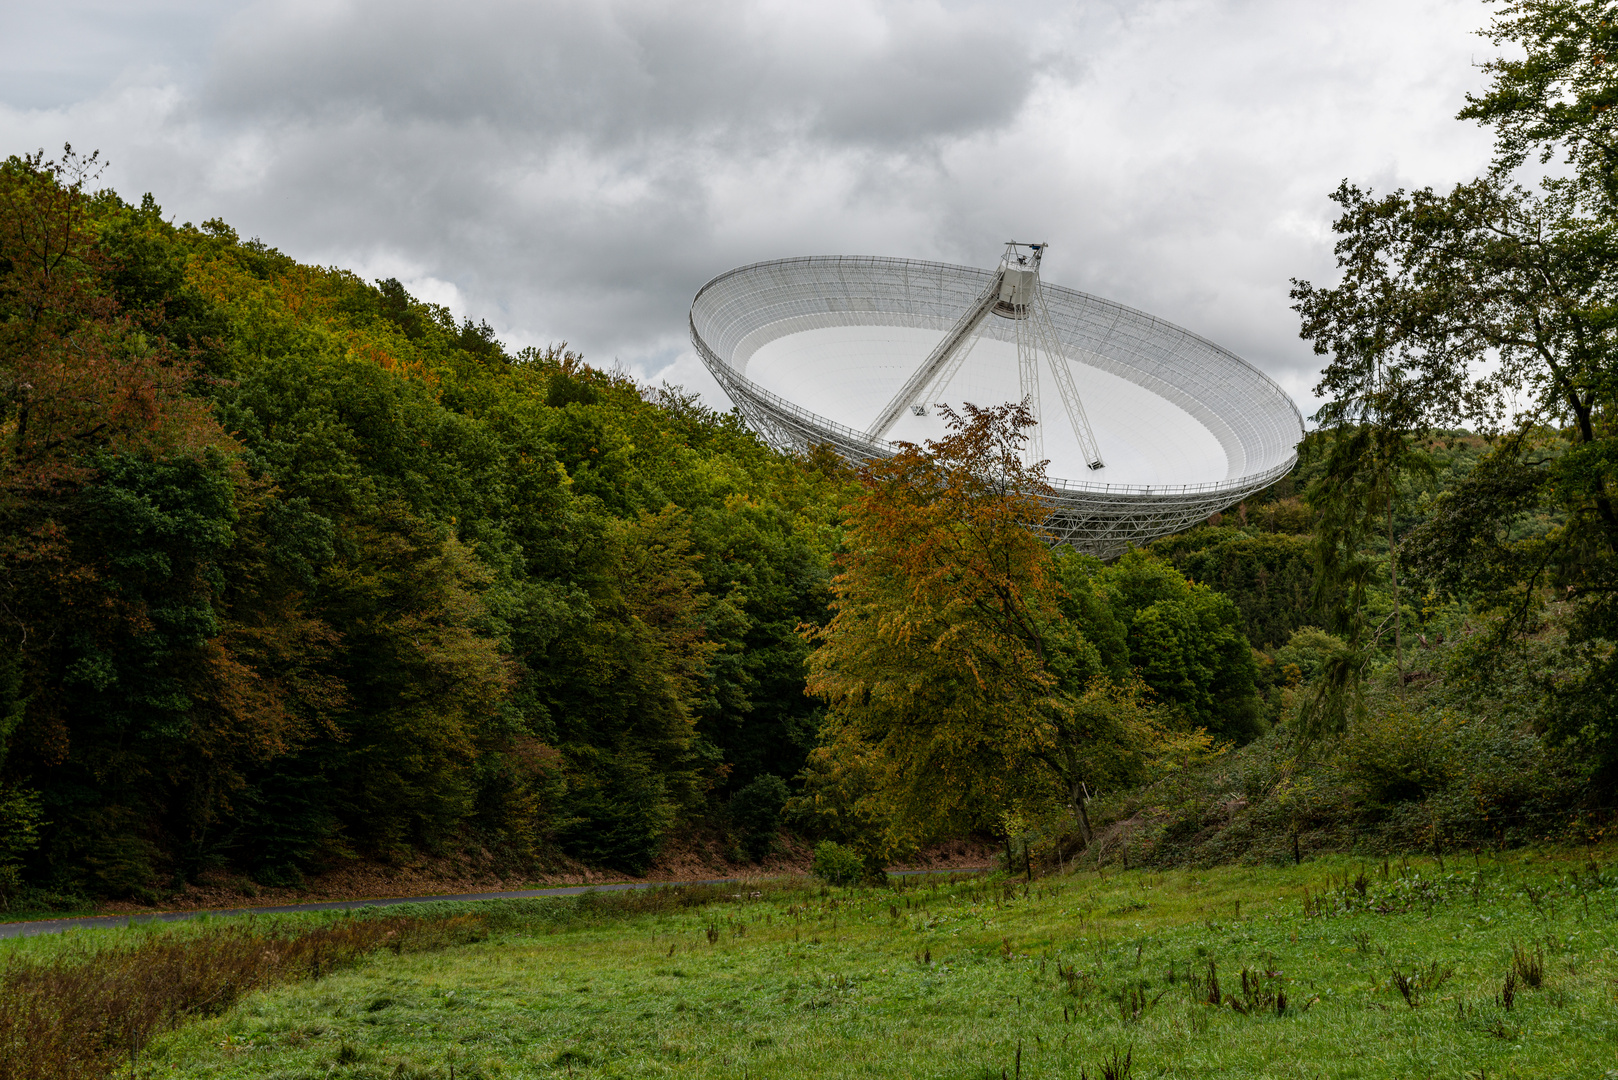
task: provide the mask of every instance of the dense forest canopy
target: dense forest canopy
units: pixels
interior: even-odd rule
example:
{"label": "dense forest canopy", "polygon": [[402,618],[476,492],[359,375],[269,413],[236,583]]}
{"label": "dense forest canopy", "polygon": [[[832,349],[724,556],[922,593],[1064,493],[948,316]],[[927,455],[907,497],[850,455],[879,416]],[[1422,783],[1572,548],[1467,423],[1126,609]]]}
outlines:
{"label": "dense forest canopy", "polygon": [[395,280],[369,284],[344,271],[304,266],[218,222],[175,226],[148,196],[139,206],[88,189],[95,162],[69,153],[60,162],[13,158],[0,169],[0,348],[4,355],[0,743],[11,824],[33,822],[43,843],[29,855],[28,873],[96,893],[127,894],[222,863],[242,864],[265,881],[291,880],[315,859],[471,842],[523,856],[548,843],[588,861],[641,870],[674,820],[767,778],[795,776],[816,734],[816,704],[804,696],[802,622],[821,619],[846,475],[832,461],[795,461],[770,451],[739,424],[674,391],[652,392],[560,349],[509,354],[489,329],[412,299]]}

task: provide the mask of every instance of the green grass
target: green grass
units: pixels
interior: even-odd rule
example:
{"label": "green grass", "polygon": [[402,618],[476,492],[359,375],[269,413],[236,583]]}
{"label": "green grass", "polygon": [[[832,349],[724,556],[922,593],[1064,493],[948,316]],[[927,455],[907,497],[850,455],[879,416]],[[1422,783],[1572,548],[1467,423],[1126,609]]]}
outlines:
{"label": "green grass", "polygon": [[[988,1077],[1021,1076],[1097,1078],[1114,1053],[1132,1055],[1133,1077],[1618,1077],[1618,877],[1579,852],[1390,865],[1326,859],[1299,867],[1084,875],[1035,882],[903,883],[904,888],[824,891],[784,887],[664,914],[616,915],[585,900],[505,904],[485,941],[434,953],[377,956],[346,972],[250,997],[231,1011],[154,1041],[141,1061],[141,1075],[248,1078],[459,1077]],[[1538,989],[1519,979],[1511,1010],[1499,1000],[1514,948],[1544,972]],[[1221,1005],[1208,1004],[1210,962],[1223,992]],[[1399,990],[1395,972],[1412,984],[1413,1007]]]}
{"label": "green grass", "polygon": [[[224,927],[249,927],[264,932],[294,933],[334,924],[355,916],[403,914],[401,908],[364,908],[357,911],[296,912],[235,916],[202,914],[190,919],[172,922],[131,920],[127,925],[74,928],[66,932],[0,939],[0,968],[12,959],[22,962],[44,961],[59,955],[89,953],[108,948],[132,948],[146,941],[162,938],[206,937]],[[434,915],[449,913],[462,914],[476,911],[476,905],[454,905],[454,912],[439,911],[451,905],[407,905],[410,914],[420,914],[425,907]],[[59,913],[46,918],[65,918]]]}

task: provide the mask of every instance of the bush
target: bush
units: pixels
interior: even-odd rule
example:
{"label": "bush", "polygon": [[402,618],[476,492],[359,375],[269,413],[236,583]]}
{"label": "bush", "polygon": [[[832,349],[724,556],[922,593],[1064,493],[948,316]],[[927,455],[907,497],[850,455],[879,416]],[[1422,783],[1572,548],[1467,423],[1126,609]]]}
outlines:
{"label": "bush", "polygon": [[816,845],[811,871],[818,877],[832,885],[851,885],[860,882],[866,875],[865,860],[853,849],[828,840]]}
{"label": "bush", "polygon": [[7,903],[21,887],[20,867],[24,858],[38,843],[38,831],[42,821],[42,812],[38,793],[27,789],[0,787],[0,910],[5,910]]}
{"label": "bush", "polygon": [[1298,669],[1299,681],[1306,684],[1312,682],[1320,673],[1331,656],[1344,650],[1346,646],[1342,640],[1313,626],[1307,626],[1294,630],[1285,644],[1274,652],[1274,661],[1284,667],[1289,665]]}
{"label": "bush", "polygon": [[1367,799],[1377,804],[1420,800],[1448,786],[1456,763],[1453,744],[1456,728],[1463,722],[1448,712],[1418,714],[1396,708],[1384,713],[1374,713],[1356,722],[1343,744],[1348,770]]}

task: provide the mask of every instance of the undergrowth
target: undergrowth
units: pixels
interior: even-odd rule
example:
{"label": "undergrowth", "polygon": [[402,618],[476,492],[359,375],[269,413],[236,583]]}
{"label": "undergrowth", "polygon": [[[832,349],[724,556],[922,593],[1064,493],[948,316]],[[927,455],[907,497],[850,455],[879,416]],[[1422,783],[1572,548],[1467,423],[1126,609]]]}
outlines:
{"label": "undergrowth", "polygon": [[269,986],[320,977],[347,966],[381,948],[397,954],[464,943],[486,934],[482,917],[464,912],[439,919],[402,916],[345,919],[331,925],[284,933],[247,924],[217,926],[202,934],[172,931],[146,936],[131,948],[115,942],[95,948],[64,947],[40,958],[16,950],[0,968],[0,1080],[84,1080],[110,1076],[125,1062],[136,1072],[141,1051],[153,1036],[196,1018],[222,1013],[245,995]]}
{"label": "undergrowth", "polygon": [[[1407,650],[1403,675],[1390,662],[1369,675],[1361,706],[1340,735],[1302,738],[1297,711],[1316,691],[1306,680],[1279,693],[1286,699],[1280,722],[1255,741],[1143,788],[1104,795],[1089,808],[1101,840],[1086,849],[1075,834],[1043,845],[1052,867],[1076,857],[1093,865],[1207,867],[1232,863],[1285,863],[1326,854],[1392,855],[1419,850],[1443,857],[1541,844],[1591,842],[1611,833],[1618,815],[1591,778],[1588,755],[1546,736],[1554,686],[1577,676],[1561,628],[1552,622],[1541,636],[1508,650],[1479,654],[1478,633]],[[1331,640],[1308,627],[1295,640]]]}

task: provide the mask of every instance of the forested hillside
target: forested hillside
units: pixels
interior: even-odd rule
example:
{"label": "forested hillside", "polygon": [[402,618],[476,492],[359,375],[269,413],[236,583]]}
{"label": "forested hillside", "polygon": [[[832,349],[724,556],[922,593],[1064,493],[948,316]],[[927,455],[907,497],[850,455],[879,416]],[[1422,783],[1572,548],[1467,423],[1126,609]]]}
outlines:
{"label": "forested hillside", "polygon": [[[1291,294],[1304,337],[1323,360],[1317,423],[1294,481],[1307,509],[1308,543],[1254,532],[1251,506],[1244,527],[1205,530],[1156,545],[1186,570],[1232,590],[1252,636],[1274,652],[1281,724],[1263,738],[1198,771],[1162,778],[1148,789],[1116,794],[1117,839],[1160,861],[1283,857],[1326,848],[1474,847],[1563,838],[1592,840],[1611,831],[1618,808],[1618,435],[1614,420],[1618,343],[1618,73],[1610,62],[1615,39],[1614,6],[1603,0],[1523,0],[1497,7],[1483,33],[1499,50],[1478,67],[1487,84],[1460,104],[1459,120],[1477,123],[1494,138],[1487,172],[1451,187],[1377,192],[1345,180],[1334,193],[1337,278],[1324,286],[1294,279]],[[1304,610],[1303,578],[1312,577],[1313,610]]]}
{"label": "forested hillside", "polygon": [[[1015,406],[955,416],[949,439],[864,467],[832,586],[833,619],[817,635],[808,685],[829,707],[805,776],[815,824],[873,865],[923,838],[961,830],[1001,837],[1013,867],[1058,869],[1071,861],[1172,865],[1299,859],[1324,852],[1449,851],[1598,836],[1611,820],[1611,759],[1600,726],[1571,723],[1579,699],[1598,689],[1604,651],[1581,632],[1575,594],[1507,578],[1505,601],[1480,589],[1445,589],[1427,570],[1400,569],[1409,551],[1476,491],[1514,442],[1450,429],[1410,433],[1399,470],[1346,507],[1362,516],[1346,531],[1343,490],[1379,462],[1357,451],[1370,426],[1358,421],[1306,437],[1295,472],[1268,491],[1196,527],[1105,563],[1065,549],[1050,550],[1027,528],[1048,492],[1041,468],[1022,462]],[[1503,525],[1520,544],[1556,543],[1568,511],[1548,497]],[[1564,433],[1541,432],[1546,461],[1556,460]]]}
{"label": "forested hillside", "polygon": [[[1140,787],[1113,787],[1092,811],[1110,827],[1094,858],[1168,865],[1287,860],[1324,852],[1451,851],[1600,836],[1611,820],[1611,759],[1600,744],[1600,728],[1570,724],[1570,701],[1589,691],[1594,651],[1582,640],[1570,591],[1507,581],[1508,602],[1477,589],[1448,591],[1398,563],[1458,501],[1468,500],[1510,442],[1455,430],[1426,432],[1409,440],[1402,470],[1378,493],[1373,526],[1346,542],[1328,528],[1338,493],[1332,469],[1375,467],[1375,459],[1347,464],[1333,452],[1364,432],[1356,425],[1309,436],[1294,474],[1269,492],[1207,524],[1151,544],[1151,551],[1230,596],[1257,651],[1257,684],[1264,696],[1265,725],[1260,737],[1190,769],[1160,775]],[[1505,525],[1519,543],[1541,542],[1565,529],[1566,511],[1548,500]],[[1543,431],[1541,445],[1554,458],[1559,436]]]}
{"label": "forested hillside", "polygon": [[305,266],[219,222],[174,225],[156,204],[91,193],[94,162],[69,154],[58,162],[13,158],[0,169],[0,462],[0,862],[25,880],[93,895],[139,895],[221,865],[284,883],[321,861],[469,844],[515,860],[557,850],[598,865],[643,870],[672,824],[749,790],[767,827],[814,739],[816,704],[803,695],[805,644],[797,625],[825,618],[829,558],[848,477],[834,463],[788,459],[767,449],[734,418],[588,365],[563,349],[509,353],[488,329],[411,298],[395,280],[369,284],[344,271]]}

